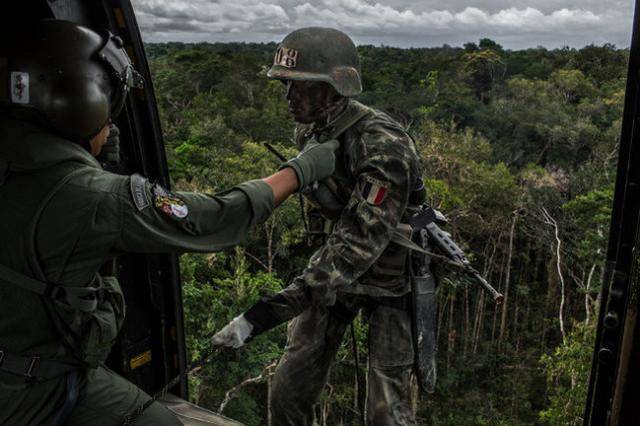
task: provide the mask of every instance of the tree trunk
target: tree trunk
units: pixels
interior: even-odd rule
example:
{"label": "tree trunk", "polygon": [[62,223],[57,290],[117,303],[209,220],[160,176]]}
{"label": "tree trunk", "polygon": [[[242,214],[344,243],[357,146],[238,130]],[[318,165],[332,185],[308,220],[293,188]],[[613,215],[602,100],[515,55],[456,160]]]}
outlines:
{"label": "tree trunk", "polygon": [[273,422],[272,415],[272,375],[268,373],[267,380],[267,426],[272,426]]}
{"label": "tree trunk", "polygon": [[[494,305],[491,336],[491,341],[495,343],[498,312],[498,306]],[[498,288],[497,288],[499,292],[502,292],[503,288],[502,284],[504,275],[504,268],[505,256],[503,256],[502,261],[500,265]]]}
{"label": "tree trunk", "polygon": [[447,369],[449,369],[451,364],[451,356],[455,349],[455,339],[454,316],[455,299],[455,295],[456,294],[452,293],[449,300],[450,304],[449,305],[448,331],[447,364]]}
{"label": "tree trunk", "polygon": [[446,299],[445,299],[444,303],[439,303],[440,306],[439,309],[437,324],[436,342],[439,342],[440,340],[441,331],[444,327],[444,321],[445,315],[448,305],[448,300],[449,302],[448,295]]}
{"label": "tree trunk", "polygon": [[275,228],[275,217],[270,218],[265,224],[266,233],[267,239],[267,272],[272,274],[273,268],[273,236]]}
{"label": "tree trunk", "polygon": [[586,282],[585,287],[585,298],[584,302],[585,306],[585,321],[587,324],[590,322],[591,314],[590,316],[592,301],[592,299],[589,293],[593,276],[596,268],[596,264],[594,263],[590,269]]}
{"label": "tree trunk", "polygon": [[558,318],[559,326],[563,342],[566,342],[566,335],[564,323],[564,313],[566,297],[565,290],[565,282],[561,266],[562,261],[561,258],[561,240],[559,236],[559,227],[556,220],[550,215],[544,207],[541,208],[546,223],[553,227],[556,244],[555,250],[556,268],[560,284],[560,306],[558,312]]}
{"label": "tree trunk", "polygon": [[474,332],[473,353],[476,354],[477,352],[478,344],[480,337],[482,333],[484,316],[485,308],[485,292],[483,291],[479,293],[477,306],[476,323],[474,328]]}
{"label": "tree trunk", "polygon": [[468,349],[469,342],[470,326],[469,300],[469,291],[468,286],[465,286],[464,293],[464,303],[465,317],[464,330],[463,353],[463,358],[466,358]]}
{"label": "tree trunk", "polygon": [[510,285],[511,263],[513,251],[513,243],[516,223],[518,216],[517,210],[512,213],[512,220],[510,229],[508,250],[507,255],[505,279],[504,280],[504,293],[503,291],[504,299],[502,305],[500,329],[498,340],[498,350],[501,350],[502,342],[503,341],[506,328],[506,324],[507,316]]}

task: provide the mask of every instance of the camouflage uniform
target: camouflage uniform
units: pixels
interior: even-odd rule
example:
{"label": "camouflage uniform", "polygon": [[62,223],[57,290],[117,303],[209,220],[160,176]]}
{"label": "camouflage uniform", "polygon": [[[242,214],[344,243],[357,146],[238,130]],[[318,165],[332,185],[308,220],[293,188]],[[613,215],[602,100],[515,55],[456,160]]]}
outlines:
{"label": "camouflage uniform", "polygon": [[397,123],[384,114],[351,100],[344,111],[330,125],[318,130],[311,125],[301,126],[296,130],[296,140],[300,148],[311,140],[323,141],[351,117],[369,113],[342,133],[336,171],[330,183],[336,200],[344,206],[338,211],[315,194],[308,194],[314,205],[328,222],[326,241],[312,256],[306,269],[292,284],[277,295],[264,301],[270,305],[270,311],[284,321],[296,317],[288,326],[288,343],[273,380],[272,403],[274,425],[307,425],[313,422],[313,407],[324,386],[346,328],[361,308],[369,322],[369,359],[367,401],[367,423],[379,425],[402,425],[415,424],[410,402],[410,382],[414,360],[409,303],[410,284],[407,271],[408,249],[391,242],[392,235],[417,203],[412,196],[414,189],[421,186],[421,170],[413,141]]}

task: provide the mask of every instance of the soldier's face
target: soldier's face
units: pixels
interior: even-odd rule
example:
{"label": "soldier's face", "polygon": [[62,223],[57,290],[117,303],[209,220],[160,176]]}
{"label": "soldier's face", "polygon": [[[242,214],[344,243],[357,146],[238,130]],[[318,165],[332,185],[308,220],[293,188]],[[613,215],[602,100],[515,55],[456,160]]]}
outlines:
{"label": "soldier's face", "polygon": [[331,86],[323,82],[294,81],[290,80],[286,82],[287,88],[286,98],[289,105],[289,111],[293,116],[294,120],[299,123],[307,124],[321,121],[326,115],[326,110],[328,105],[332,99],[332,90]]}
{"label": "soldier's face", "polygon": [[101,130],[98,134],[93,137],[89,142],[91,149],[91,154],[94,156],[100,155],[102,148],[106,142],[109,135],[109,121]]}

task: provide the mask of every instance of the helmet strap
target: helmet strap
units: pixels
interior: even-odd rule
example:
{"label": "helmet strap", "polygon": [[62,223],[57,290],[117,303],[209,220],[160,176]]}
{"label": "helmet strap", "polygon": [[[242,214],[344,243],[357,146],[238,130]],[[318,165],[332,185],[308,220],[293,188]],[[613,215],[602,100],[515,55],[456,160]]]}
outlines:
{"label": "helmet strap", "polygon": [[315,128],[320,129],[325,127],[332,122],[344,111],[348,104],[348,98],[344,97],[340,95],[335,92],[335,96],[327,102],[326,106],[324,106],[322,113],[318,118],[318,121],[315,122]]}

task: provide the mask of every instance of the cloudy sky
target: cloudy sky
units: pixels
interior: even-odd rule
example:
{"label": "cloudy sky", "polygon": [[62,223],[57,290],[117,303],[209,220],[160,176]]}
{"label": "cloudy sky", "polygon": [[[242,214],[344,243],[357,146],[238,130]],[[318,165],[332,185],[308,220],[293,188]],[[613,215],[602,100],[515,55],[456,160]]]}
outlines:
{"label": "cloudy sky", "polygon": [[444,2],[439,0],[161,0],[132,0],[145,41],[278,41],[291,30],[306,26],[327,26],[341,29],[351,35],[358,44],[402,46],[439,46],[446,43],[454,46],[488,37],[511,49],[541,46],[552,48],[565,46],[580,47],[591,43],[600,44],[608,42],[624,48],[629,45],[633,11],[633,0],[451,0]]}

